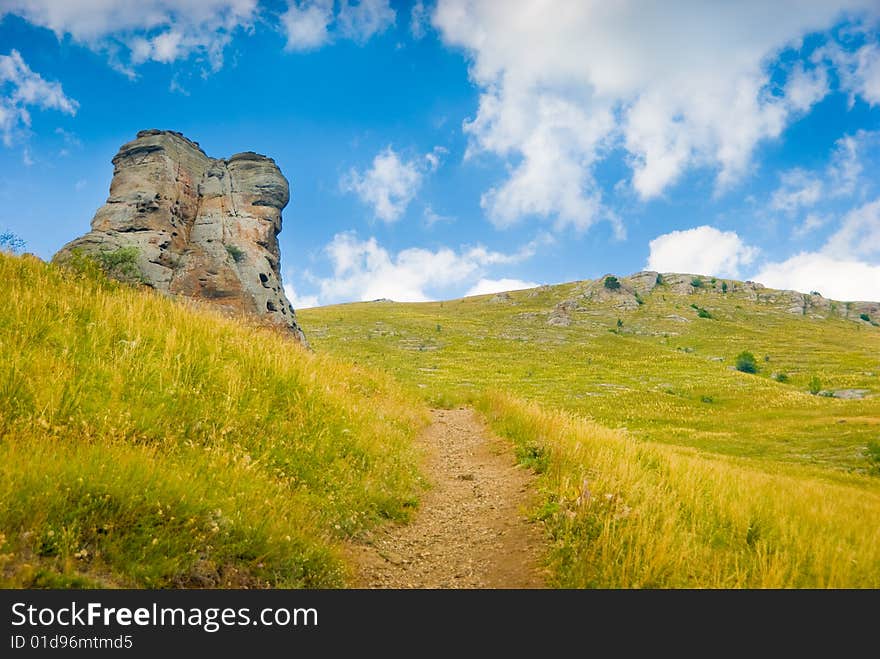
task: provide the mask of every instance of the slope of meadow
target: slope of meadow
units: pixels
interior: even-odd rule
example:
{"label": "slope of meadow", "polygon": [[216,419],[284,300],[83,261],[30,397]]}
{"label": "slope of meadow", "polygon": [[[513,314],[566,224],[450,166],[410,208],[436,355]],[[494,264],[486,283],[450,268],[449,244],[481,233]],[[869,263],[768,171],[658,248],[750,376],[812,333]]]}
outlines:
{"label": "slope of meadow", "polygon": [[385,376],[309,352],[276,331],[224,317],[213,311],[112,282],[87,269],[69,273],[29,257],[0,255],[0,546],[0,586],[253,587],[328,587],[345,585],[348,574],[337,549],[340,540],[383,519],[406,519],[421,489],[410,439],[428,421],[424,407]]}
{"label": "slope of meadow", "polygon": [[[880,328],[861,319],[819,314],[795,314],[779,304],[749,296],[742,286],[682,291],[660,284],[631,309],[623,309],[613,294],[585,300],[588,281],[436,303],[404,304],[382,301],[303,310],[299,318],[316,349],[388,371],[433,404],[475,403],[498,433],[514,441],[520,460],[541,472],[542,504],[534,514],[544,521],[551,543],[548,557],[557,585],[580,587],[880,587],[878,446],[880,431]],[[747,350],[758,358],[757,374],[735,370],[736,355]],[[552,323],[562,306],[566,322]]]}

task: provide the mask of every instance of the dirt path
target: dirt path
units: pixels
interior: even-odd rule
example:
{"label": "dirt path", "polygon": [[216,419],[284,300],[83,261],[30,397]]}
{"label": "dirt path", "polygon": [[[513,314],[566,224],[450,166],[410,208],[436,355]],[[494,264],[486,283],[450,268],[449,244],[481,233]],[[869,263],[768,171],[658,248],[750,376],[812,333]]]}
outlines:
{"label": "dirt path", "polygon": [[424,496],[414,520],[409,525],[394,525],[375,531],[364,544],[354,547],[354,560],[358,570],[357,588],[542,588],[545,582],[538,565],[542,542],[540,526],[527,520],[524,513],[533,495],[533,476],[528,470],[516,466],[509,444],[491,434],[472,409],[433,410],[433,422],[420,439],[427,455],[424,469],[433,486]]}

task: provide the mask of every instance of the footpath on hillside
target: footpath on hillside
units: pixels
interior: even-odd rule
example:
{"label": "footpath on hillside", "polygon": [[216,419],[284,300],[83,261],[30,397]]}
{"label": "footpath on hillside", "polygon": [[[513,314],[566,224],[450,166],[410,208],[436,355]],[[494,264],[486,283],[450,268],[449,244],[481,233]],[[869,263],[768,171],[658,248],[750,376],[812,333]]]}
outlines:
{"label": "footpath on hillside", "polygon": [[546,578],[539,566],[542,544],[541,526],[527,520],[527,509],[534,500],[533,476],[530,471],[516,465],[510,445],[491,433],[470,408],[448,410],[432,410],[433,422],[419,438],[427,458],[423,470],[433,486],[423,497],[414,519],[408,525],[390,525],[373,531],[364,542],[353,547],[354,561],[357,571],[355,588],[543,588]]}

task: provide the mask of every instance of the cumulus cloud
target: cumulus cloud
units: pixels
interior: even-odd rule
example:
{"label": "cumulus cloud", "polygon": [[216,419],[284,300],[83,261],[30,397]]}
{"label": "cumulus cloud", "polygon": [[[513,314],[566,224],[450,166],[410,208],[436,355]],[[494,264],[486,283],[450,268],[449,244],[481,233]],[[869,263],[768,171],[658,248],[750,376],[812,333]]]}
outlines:
{"label": "cumulus cloud", "polygon": [[[132,74],[129,66],[151,61],[169,63],[195,54],[206,60],[214,71],[222,66],[224,50],[238,29],[250,29],[257,15],[257,0],[140,0],[134,3],[127,0],[79,0],[75,3],[52,0],[0,0],[0,17],[6,13],[18,15],[33,24],[52,30],[60,40],[68,34],[73,40],[94,50],[110,54],[118,68]],[[125,59],[116,59],[120,50],[126,53]]]}
{"label": "cumulus cloud", "polygon": [[838,228],[817,252],[802,252],[784,261],[765,263],[752,278],[774,288],[794,289],[803,292],[818,290],[828,297],[845,300],[880,300],[880,265],[876,261],[880,255],[880,199],[875,199],[853,209],[843,217]]}
{"label": "cumulus cloud", "polygon": [[286,49],[301,51],[316,49],[331,41],[328,29],[333,20],[333,0],[316,0],[311,2],[291,2],[286,12],[281,15],[281,24],[287,38]]}
{"label": "cumulus cloud", "polygon": [[367,41],[373,36],[379,34],[395,23],[396,13],[390,6],[389,0],[361,0],[354,5],[347,0],[341,0],[339,12],[337,17],[340,33],[346,37],[362,43]]}
{"label": "cumulus cloud", "polygon": [[[12,50],[9,55],[0,55],[0,136],[6,146],[11,146],[16,136],[31,125],[31,117],[29,108],[38,108],[44,110],[54,110],[74,116],[78,108],[78,102],[66,96],[60,83],[46,80],[39,74],[31,70],[18,51]],[[25,151],[26,162],[30,158]]]}
{"label": "cumulus cloud", "polygon": [[515,253],[509,254],[489,250],[482,246],[464,247],[457,250],[445,247],[434,250],[416,247],[404,249],[394,254],[379,244],[374,237],[361,241],[354,232],[338,233],[323,251],[332,265],[332,276],[314,280],[319,290],[318,297],[323,304],[356,300],[365,301],[383,298],[412,302],[435,300],[435,294],[459,294],[483,276],[488,268],[519,262],[534,254],[534,245],[530,244]]}
{"label": "cumulus cloud", "polygon": [[753,262],[759,252],[756,248],[746,245],[734,231],[723,231],[705,225],[682,231],[675,231],[659,236],[650,242],[650,250],[646,269],[664,272],[676,272],[733,277],[739,276],[741,268]]}
{"label": "cumulus cloud", "polygon": [[541,285],[535,282],[509,278],[493,279],[482,278],[464,294],[465,297],[490,294],[495,293],[518,290],[533,288]]}
{"label": "cumulus cloud", "polygon": [[435,171],[440,163],[440,157],[446,150],[438,146],[430,153],[419,159],[405,160],[389,145],[375,156],[370,167],[362,172],[352,168],[341,182],[342,189],[356,194],[363,203],[371,207],[376,218],[388,223],[392,223],[400,219],[421,187],[425,173]]}
{"label": "cumulus cloud", "polygon": [[827,297],[840,300],[880,300],[880,266],[853,259],[839,258],[820,252],[804,252],[781,262],[766,264],[751,278],[772,288],[796,290],[802,292],[817,290]]}
{"label": "cumulus cloud", "polygon": [[281,26],[287,38],[286,50],[303,51],[316,49],[332,41],[338,37],[350,39],[363,44],[374,36],[382,32],[395,23],[397,13],[390,7],[389,0],[362,0],[355,4],[343,0],[334,11],[334,0],[290,0],[286,11],[281,16]]}
{"label": "cumulus cloud", "polygon": [[528,0],[439,0],[433,15],[433,24],[447,44],[464,49],[471,57],[470,75],[481,91],[477,115],[463,124],[470,141],[469,156],[490,153],[509,162],[510,176],[487,192],[482,201],[491,220],[504,227],[526,216],[553,217],[558,225],[584,228],[602,218],[602,199],[593,175],[596,164],[622,146],[632,170],[631,185],[643,200],[659,196],[691,167],[713,167],[719,191],[734,183],[748,171],[754,149],[763,140],[777,138],[792,119],[806,112],[829,91],[828,77],[822,62],[775,67],[784,72],[782,81],[771,80],[771,71],[786,48],[801,48],[803,36],[832,27],[845,12],[878,11],[872,0],[806,3],[795,0],[766,3],[759,0],[724,4],[699,2],[645,3],[570,2],[552,5]]}

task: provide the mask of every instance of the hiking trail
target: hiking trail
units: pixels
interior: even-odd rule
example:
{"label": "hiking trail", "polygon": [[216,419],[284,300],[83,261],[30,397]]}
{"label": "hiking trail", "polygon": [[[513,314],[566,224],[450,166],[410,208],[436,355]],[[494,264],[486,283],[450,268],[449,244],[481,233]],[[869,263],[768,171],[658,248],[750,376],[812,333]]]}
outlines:
{"label": "hiking trail", "polygon": [[492,434],[471,408],[432,410],[432,424],[420,435],[419,444],[425,455],[424,472],[432,486],[423,496],[418,510],[409,525],[391,524],[373,531],[359,544],[353,547],[356,575],[355,588],[541,588],[545,586],[545,576],[539,564],[543,541],[541,524],[527,520],[527,509],[534,500],[534,476],[528,469],[516,465],[510,444]]}

